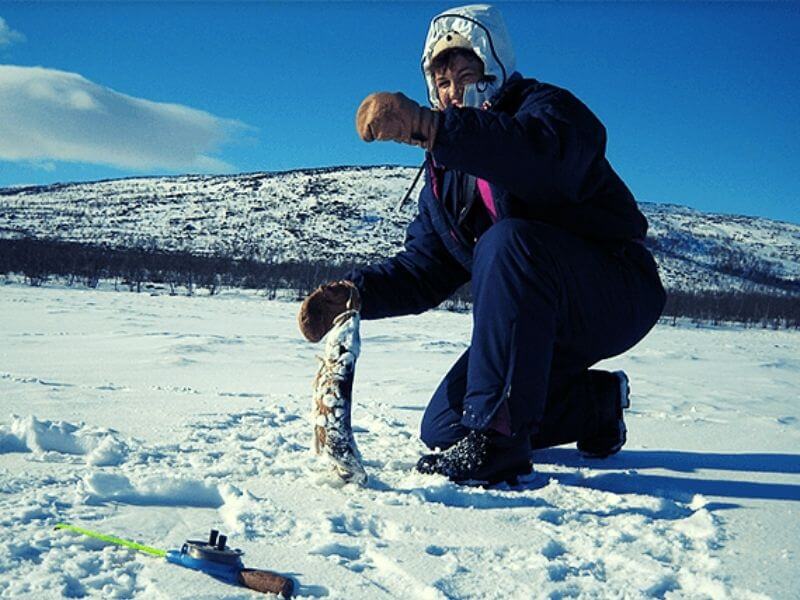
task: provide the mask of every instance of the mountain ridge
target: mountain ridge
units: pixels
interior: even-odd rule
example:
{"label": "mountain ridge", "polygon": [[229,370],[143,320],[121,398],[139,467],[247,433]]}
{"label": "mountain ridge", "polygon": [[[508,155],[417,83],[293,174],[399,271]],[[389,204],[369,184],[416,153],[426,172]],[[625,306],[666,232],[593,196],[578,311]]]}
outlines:
{"label": "mountain ridge", "polygon": [[[277,262],[308,261],[367,263],[389,257],[401,248],[406,224],[413,218],[416,203],[409,200],[399,212],[394,210],[419,168],[394,165],[368,166],[336,166],[225,175],[150,176],[0,189],[0,238],[51,239],[119,248],[144,248]],[[638,203],[650,224],[647,243],[656,257],[667,289],[689,291],[753,291],[776,294],[800,294],[800,225],[753,216],[710,213],[673,203]]]}

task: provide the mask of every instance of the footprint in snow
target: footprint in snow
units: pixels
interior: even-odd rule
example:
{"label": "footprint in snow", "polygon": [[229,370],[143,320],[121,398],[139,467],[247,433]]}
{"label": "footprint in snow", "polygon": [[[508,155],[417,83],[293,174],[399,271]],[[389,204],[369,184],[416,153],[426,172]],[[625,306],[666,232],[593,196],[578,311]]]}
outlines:
{"label": "footprint in snow", "polygon": [[355,546],[349,546],[335,542],[333,543],[325,544],[309,551],[309,554],[329,557],[336,556],[346,560],[344,561],[352,561],[360,559],[362,555],[362,550]]}
{"label": "footprint in snow", "polygon": [[551,540],[541,549],[541,554],[549,560],[553,560],[561,556],[567,552],[563,545],[555,540]]}
{"label": "footprint in snow", "polygon": [[429,555],[439,557],[444,555],[447,553],[447,549],[435,545],[431,545],[425,548],[425,552]]}

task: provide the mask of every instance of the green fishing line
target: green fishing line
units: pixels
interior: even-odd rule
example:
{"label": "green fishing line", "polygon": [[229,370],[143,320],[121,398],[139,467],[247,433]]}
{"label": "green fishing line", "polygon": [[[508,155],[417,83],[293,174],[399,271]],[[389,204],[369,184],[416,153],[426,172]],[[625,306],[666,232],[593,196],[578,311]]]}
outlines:
{"label": "green fishing line", "polygon": [[166,551],[141,544],[131,541],[74,526],[66,523],[60,523],[55,526],[55,529],[60,529],[72,531],[89,537],[117,545],[127,547],[157,557],[166,557]]}

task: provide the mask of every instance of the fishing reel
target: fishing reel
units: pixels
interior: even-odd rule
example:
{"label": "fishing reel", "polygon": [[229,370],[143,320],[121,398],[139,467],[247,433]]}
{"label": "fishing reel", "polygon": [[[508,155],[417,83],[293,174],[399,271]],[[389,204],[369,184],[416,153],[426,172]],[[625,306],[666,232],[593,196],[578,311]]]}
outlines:
{"label": "fishing reel", "polygon": [[181,553],[185,554],[194,559],[229,565],[235,565],[242,569],[241,557],[245,553],[239,549],[232,549],[226,545],[227,541],[227,536],[219,534],[217,530],[211,529],[208,541],[188,540],[184,543],[181,549]]}
{"label": "fishing reel", "polygon": [[186,540],[179,551],[172,550],[167,553],[167,560],[189,568],[201,571],[230,583],[239,583],[239,574],[244,568],[241,558],[244,553],[239,549],[232,549],[226,545],[227,536],[219,534],[217,530],[211,529],[208,541],[194,540]]}
{"label": "fishing reel", "polygon": [[166,552],[166,559],[170,562],[188,568],[203,572],[224,582],[243,586],[256,591],[280,595],[285,598],[289,598],[293,595],[294,583],[292,579],[270,571],[245,568],[242,561],[243,551],[227,547],[227,536],[219,534],[217,530],[211,529],[208,541],[186,540],[179,551],[171,550]]}

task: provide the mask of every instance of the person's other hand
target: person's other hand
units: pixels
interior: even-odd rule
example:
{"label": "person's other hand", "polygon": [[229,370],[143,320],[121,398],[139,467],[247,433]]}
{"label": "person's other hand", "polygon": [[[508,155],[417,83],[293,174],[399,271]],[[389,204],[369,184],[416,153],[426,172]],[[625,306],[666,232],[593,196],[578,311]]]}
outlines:
{"label": "person's other hand", "polygon": [[359,106],[356,117],[356,128],[360,137],[369,143],[375,140],[384,141],[390,140],[422,147],[428,150],[432,149],[439,123],[440,114],[418,104],[401,93],[378,92],[370,95]]}
{"label": "person's other hand", "polygon": [[325,283],[318,287],[303,301],[298,316],[298,323],[300,331],[308,341],[317,342],[321,340],[332,327],[334,319],[340,314],[348,310],[360,310],[360,296],[356,287],[352,282],[344,280]]}

